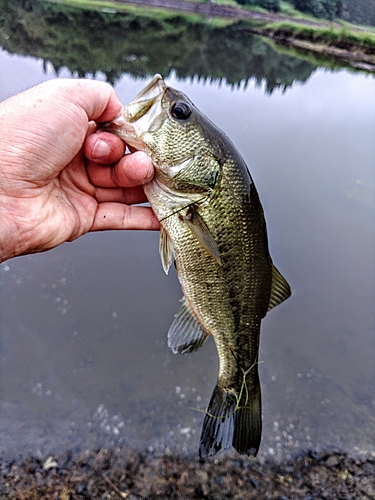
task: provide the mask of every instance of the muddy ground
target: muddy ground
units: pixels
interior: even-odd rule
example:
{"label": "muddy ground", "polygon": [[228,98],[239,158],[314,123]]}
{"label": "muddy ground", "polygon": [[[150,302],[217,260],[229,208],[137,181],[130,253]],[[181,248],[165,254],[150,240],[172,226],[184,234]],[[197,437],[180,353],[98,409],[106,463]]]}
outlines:
{"label": "muddy ground", "polygon": [[74,457],[70,454],[45,459],[31,458],[1,462],[0,499],[35,500],[127,499],[131,500],[146,499],[205,499],[210,500],[233,499],[270,499],[285,500],[302,499],[306,500],[319,499],[375,499],[375,457],[355,459],[339,452],[309,452],[282,463],[220,455],[204,461],[194,457],[188,458],[170,453],[161,455],[133,452],[118,448],[81,453]]}

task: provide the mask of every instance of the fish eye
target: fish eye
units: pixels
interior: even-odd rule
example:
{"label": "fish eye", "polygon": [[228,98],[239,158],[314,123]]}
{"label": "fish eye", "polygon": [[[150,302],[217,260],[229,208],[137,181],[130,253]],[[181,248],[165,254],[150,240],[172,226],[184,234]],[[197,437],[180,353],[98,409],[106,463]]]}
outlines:
{"label": "fish eye", "polygon": [[182,101],[178,101],[173,104],[173,105],[171,109],[171,113],[173,117],[179,120],[186,120],[190,116],[192,111],[191,108],[188,103]]}

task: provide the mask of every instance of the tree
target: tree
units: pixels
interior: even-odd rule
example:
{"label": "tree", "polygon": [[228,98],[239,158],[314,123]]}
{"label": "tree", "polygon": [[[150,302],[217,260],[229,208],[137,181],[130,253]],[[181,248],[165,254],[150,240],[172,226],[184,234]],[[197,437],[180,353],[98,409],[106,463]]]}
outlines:
{"label": "tree", "polygon": [[293,4],[296,9],[306,13],[311,14],[316,17],[322,17],[331,20],[341,15],[343,6],[343,0],[293,0]]}
{"label": "tree", "polygon": [[354,23],[359,23],[359,24],[375,26],[375,0],[344,0],[343,3],[342,15],[343,19],[347,20]]}

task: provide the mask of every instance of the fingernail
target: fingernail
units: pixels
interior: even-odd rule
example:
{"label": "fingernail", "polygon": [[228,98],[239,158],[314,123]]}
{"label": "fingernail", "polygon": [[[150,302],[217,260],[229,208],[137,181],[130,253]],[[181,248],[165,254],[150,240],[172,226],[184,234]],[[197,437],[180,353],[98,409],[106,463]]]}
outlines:
{"label": "fingernail", "polygon": [[92,157],[95,159],[100,159],[108,156],[110,152],[110,147],[108,143],[101,139],[98,139],[92,151]]}

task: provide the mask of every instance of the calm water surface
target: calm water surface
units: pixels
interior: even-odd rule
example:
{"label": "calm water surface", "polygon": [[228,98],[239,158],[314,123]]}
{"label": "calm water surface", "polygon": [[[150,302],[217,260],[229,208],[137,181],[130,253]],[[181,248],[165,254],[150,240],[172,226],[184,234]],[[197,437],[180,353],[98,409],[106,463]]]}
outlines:
{"label": "calm water surface", "polygon": [[[375,454],[375,340],[374,315],[375,291],[375,133],[375,82],[372,76],[343,69],[334,72],[319,68],[303,83],[292,84],[285,92],[275,89],[271,95],[253,81],[237,87],[169,76],[166,82],[185,92],[233,140],[249,166],[262,200],[268,225],[271,253],[275,263],[292,286],[293,297],[270,313],[263,323],[260,352],[264,429],[260,455],[280,458],[308,449],[339,448],[353,454]],[[108,232],[91,234],[43,254],[12,259],[0,266],[1,319],[0,454],[11,456],[16,452],[50,454],[65,450],[122,443],[141,449],[163,450],[166,446],[187,453],[197,453],[203,413],[217,379],[218,361],[213,342],[209,342],[197,353],[183,357],[172,354],[166,344],[166,333],[180,302],[181,292],[175,275],[164,276],[158,253],[158,233],[137,232]],[[4,98],[56,75],[51,66],[38,59],[1,52],[0,57],[0,99]],[[129,102],[149,79],[122,75],[114,85],[123,102]],[[70,71],[62,69],[58,77],[70,77]]]}

